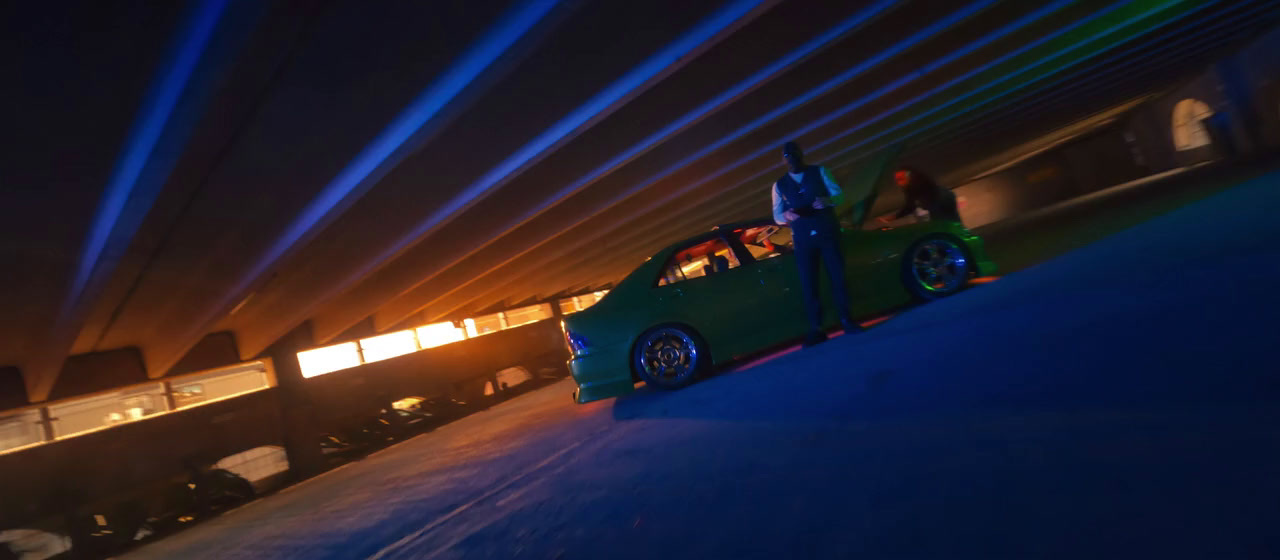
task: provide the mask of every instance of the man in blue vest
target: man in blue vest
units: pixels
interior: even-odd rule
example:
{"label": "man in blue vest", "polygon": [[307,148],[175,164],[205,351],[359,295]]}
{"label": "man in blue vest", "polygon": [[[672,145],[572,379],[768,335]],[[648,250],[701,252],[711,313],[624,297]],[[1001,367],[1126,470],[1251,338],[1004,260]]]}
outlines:
{"label": "man in blue vest", "polygon": [[840,242],[840,227],[834,208],[842,202],[843,192],[826,168],[819,166],[809,166],[804,163],[802,151],[795,142],[787,142],[783,148],[783,156],[790,170],[776,181],[772,191],[773,214],[776,224],[791,226],[794,242],[795,253],[810,329],[804,343],[808,347],[827,340],[823,328],[823,307],[819,291],[819,258],[826,267],[838,313],[845,332],[852,334],[864,330],[852,318]]}

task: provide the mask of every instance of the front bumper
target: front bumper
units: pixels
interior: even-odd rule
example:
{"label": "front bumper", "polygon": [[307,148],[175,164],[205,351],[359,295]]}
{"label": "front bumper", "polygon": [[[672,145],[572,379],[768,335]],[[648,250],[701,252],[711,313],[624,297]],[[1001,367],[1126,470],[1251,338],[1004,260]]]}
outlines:
{"label": "front bumper", "polygon": [[992,276],[997,274],[998,268],[996,264],[990,259],[985,246],[985,240],[979,236],[960,226],[959,232],[962,239],[967,246],[971,257],[975,264],[975,271],[977,277]]}

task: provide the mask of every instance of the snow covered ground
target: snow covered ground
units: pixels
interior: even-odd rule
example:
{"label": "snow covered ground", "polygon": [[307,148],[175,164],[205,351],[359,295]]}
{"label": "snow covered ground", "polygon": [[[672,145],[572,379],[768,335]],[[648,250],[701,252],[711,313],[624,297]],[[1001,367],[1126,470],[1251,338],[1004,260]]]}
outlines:
{"label": "snow covered ground", "polygon": [[572,405],[568,382],[545,388],[396,446],[131,553],[127,558],[385,558],[1065,558],[1227,558],[1280,556],[1280,224],[1280,175],[1270,174],[1050,261],[937,303],[910,310],[858,337],[849,335],[669,394],[642,390],[630,398]]}

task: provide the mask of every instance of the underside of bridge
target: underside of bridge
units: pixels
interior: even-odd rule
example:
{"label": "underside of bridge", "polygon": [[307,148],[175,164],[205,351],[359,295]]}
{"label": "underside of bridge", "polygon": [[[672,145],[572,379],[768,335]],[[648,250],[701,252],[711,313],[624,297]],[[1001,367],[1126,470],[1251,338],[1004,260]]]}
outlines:
{"label": "underside of bridge", "polygon": [[1104,120],[1127,105],[1168,88],[1265,26],[1274,25],[1275,1],[956,0],[509,1],[371,3],[352,0],[248,2],[206,0],[183,3],[21,3],[3,18],[11,140],[4,148],[0,261],[8,272],[0,285],[0,365],[26,385],[22,402],[56,398],[60,374],[118,360],[134,363],[150,378],[257,357],[283,336],[306,324],[315,344],[337,341],[356,326],[369,334],[526,304],[607,286],[661,247],[720,223],[767,215],[770,183],[782,170],[780,144],[792,139],[846,180],[900,158],[928,171],[945,184],[957,184]]}

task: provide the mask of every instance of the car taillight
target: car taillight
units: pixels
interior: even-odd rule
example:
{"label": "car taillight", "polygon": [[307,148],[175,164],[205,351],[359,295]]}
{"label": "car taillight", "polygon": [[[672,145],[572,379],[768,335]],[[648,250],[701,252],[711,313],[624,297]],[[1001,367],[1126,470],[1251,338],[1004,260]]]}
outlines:
{"label": "car taillight", "polygon": [[566,344],[572,354],[576,356],[585,354],[589,346],[587,339],[571,331],[567,327],[562,320],[561,325],[563,334],[564,333]]}

